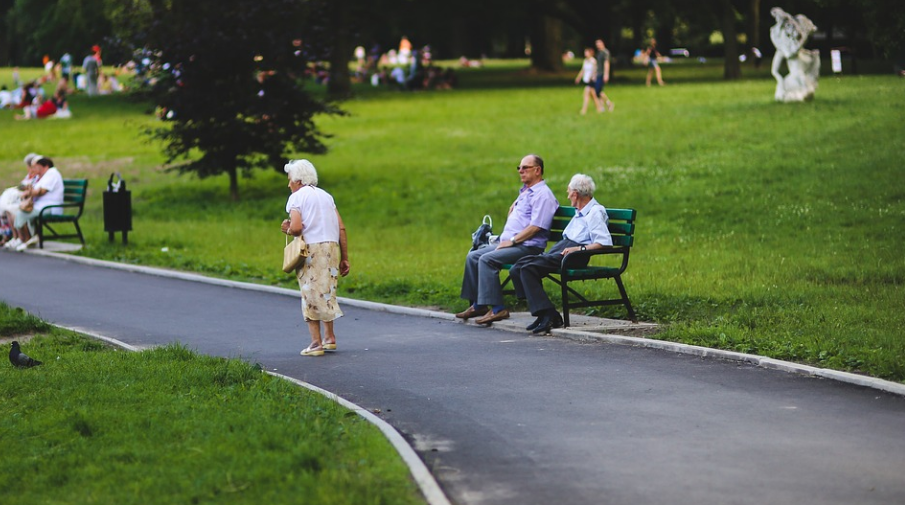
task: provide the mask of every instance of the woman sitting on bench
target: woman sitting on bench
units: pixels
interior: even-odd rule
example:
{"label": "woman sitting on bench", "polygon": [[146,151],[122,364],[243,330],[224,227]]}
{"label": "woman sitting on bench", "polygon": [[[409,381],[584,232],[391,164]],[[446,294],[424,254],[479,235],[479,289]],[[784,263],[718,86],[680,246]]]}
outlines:
{"label": "woman sitting on bench", "polygon": [[[23,200],[31,197],[33,204],[31,209],[20,208],[15,220],[15,226],[19,233],[22,243],[16,247],[16,251],[23,251],[38,242],[39,238],[35,233],[35,223],[42,209],[48,206],[62,204],[64,200],[64,183],[60,173],[49,158],[41,158],[33,162],[38,179],[31,188],[23,192]],[[62,213],[62,209],[50,209],[58,214]]]}

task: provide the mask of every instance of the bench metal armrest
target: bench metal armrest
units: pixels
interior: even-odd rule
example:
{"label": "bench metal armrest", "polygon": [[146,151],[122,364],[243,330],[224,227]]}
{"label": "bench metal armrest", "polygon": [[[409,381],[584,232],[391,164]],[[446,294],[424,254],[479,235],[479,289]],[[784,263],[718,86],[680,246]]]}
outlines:
{"label": "bench metal armrest", "polygon": [[604,246],[604,248],[581,251],[575,251],[566,255],[563,260],[561,270],[576,268],[584,268],[590,261],[593,256],[601,255],[622,254],[622,264],[619,271],[624,271],[627,267],[630,247],[622,246]]}
{"label": "bench metal armrest", "polygon": [[50,209],[57,208],[82,207],[84,203],[74,202],[69,203],[57,204],[45,206],[39,213],[39,218],[43,219],[45,212]]}

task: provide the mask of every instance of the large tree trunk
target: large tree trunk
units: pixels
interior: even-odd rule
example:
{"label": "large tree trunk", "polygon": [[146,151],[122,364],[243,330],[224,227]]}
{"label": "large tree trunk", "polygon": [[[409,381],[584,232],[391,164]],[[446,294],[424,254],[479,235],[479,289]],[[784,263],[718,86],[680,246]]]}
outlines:
{"label": "large tree trunk", "polygon": [[747,37],[749,48],[748,47],[749,58],[753,58],[755,68],[759,68],[761,60],[754,52],[754,48],[757,48],[762,54],[763,50],[760,46],[760,0],[749,0],[748,5],[748,10],[746,18],[746,25]]}
{"label": "large tree trunk", "polygon": [[663,12],[664,15],[662,20],[659,20],[658,26],[656,32],[656,37],[658,49],[663,55],[669,55],[669,49],[675,46],[673,32],[674,32],[677,19],[675,14]]}
{"label": "large tree trunk", "polygon": [[541,13],[536,13],[532,21],[531,42],[531,63],[533,69],[543,72],[557,72],[563,69],[562,56],[563,43],[562,38],[562,21]]}
{"label": "large tree trunk", "polygon": [[[6,30],[4,32],[0,37],[0,65],[5,66],[13,66],[10,62],[10,46]],[[0,26],[6,27],[9,26],[10,16],[14,3],[12,0],[0,0]]]}
{"label": "large tree trunk", "polygon": [[729,80],[739,79],[741,76],[741,69],[739,57],[736,25],[735,10],[730,0],[720,0],[720,4],[721,29],[724,40],[724,55],[725,59],[724,68],[724,79]]}
{"label": "large tree trunk", "polygon": [[631,26],[633,35],[632,46],[632,52],[636,49],[642,49],[646,47],[648,37],[644,31],[644,18],[646,11],[643,7],[643,4],[639,2],[633,2],[631,5]]}
{"label": "large tree trunk", "polygon": [[447,41],[449,54],[449,59],[458,58],[462,56],[471,57],[475,57],[475,55],[468,54],[467,42],[469,35],[469,26],[468,19],[460,15],[455,15],[449,22],[451,35]]}
{"label": "large tree trunk", "polygon": [[337,99],[346,98],[351,95],[351,78],[349,68],[349,63],[353,51],[350,33],[349,7],[345,2],[334,0],[328,3],[329,17],[329,24],[333,38],[329,61],[330,67],[327,89],[329,97]]}
{"label": "large tree trunk", "polygon": [[229,179],[230,197],[233,202],[238,202],[239,200],[238,175],[237,170],[234,165],[228,171]]}

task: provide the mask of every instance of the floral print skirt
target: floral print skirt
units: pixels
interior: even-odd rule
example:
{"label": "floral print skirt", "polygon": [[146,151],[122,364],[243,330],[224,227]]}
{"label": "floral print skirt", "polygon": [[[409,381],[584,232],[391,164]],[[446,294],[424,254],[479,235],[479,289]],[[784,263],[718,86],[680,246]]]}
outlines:
{"label": "floral print skirt", "polygon": [[339,244],[335,242],[322,242],[324,243],[307,244],[308,256],[296,272],[301,294],[301,305],[303,315],[306,321],[332,321],[344,315],[337,302],[336,294],[337,282],[339,274],[340,252]]}

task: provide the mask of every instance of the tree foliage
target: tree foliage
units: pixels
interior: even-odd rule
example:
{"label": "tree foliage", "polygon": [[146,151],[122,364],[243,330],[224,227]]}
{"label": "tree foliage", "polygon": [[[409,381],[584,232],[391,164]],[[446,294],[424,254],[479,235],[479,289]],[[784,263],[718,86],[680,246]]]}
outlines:
{"label": "tree foliage", "polygon": [[[748,51],[760,41],[762,50],[771,50],[766,38],[768,11],[776,3],[764,3],[757,0],[556,0],[460,0],[456,2],[421,2],[410,0],[296,0],[308,8],[320,8],[318,41],[325,50],[318,55],[335,66],[357,45],[381,45],[383,52],[395,46],[402,35],[407,35],[417,47],[430,44],[434,55],[445,60],[465,56],[524,57],[526,39],[532,48],[533,66],[559,68],[553,57],[565,49],[577,50],[602,36],[615,56],[629,54],[654,36],[662,47],[686,46],[696,54],[727,55],[733,48],[710,48],[709,37],[713,31],[744,30],[748,40],[734,52]],[[129,47],[140,21],[146,20],[152,0],[0,0],[0,61],[13,65],[37,65],[44,53],[56,60],[65,50],[78,57],[84,55],[90,45],[98,43],[104,46],[105,63],[118,61],[112,42],[118,40]],[[905,47],[905,11],[898,0],[787,0],[781,5],[786,11],[808,15],[826,35],[824,47],[844,46],[855,49],[860,57],[898,57]],[[330,90],[340,96],[348,93],[346,86],[332,81]],[[731,2],[737,19],[728,27],[730,19],[726,2]],[[836,41],[834,33],[843,34]]]}
{"label": "tree foliage", "polygon": [[303,3],[292,0],[272,0],[268,2],[253,0],[154,0],[150,2],[151,20],[142,37],[142,45],[151,51],[154,69],[148,96],[157,107],[163,126],[149,130],[149,134],[165,143],[168,160],[188,159],[177,167],[180,172],[192,172],[201,177],[229,174],[231,197],[238,198],[237,173],[268,165],[281,171],[287,152],[325,152],[322,136],[312,120],[316,114],[339,113],[338,109],[313,97],[303,88],[303,74],[307,64],[304,42],[306,13]]}
{"label": "tree foliage", "polygon": [[58,60],[62,53],[70,52],[76,60],[88,54],[92,45],[100,43],[106,35],[112,33],[113,29],[107,16],[104,0],[15,0],[4,14],[6,29],[0,32],[6,34],[8,45],[14,65],[39,64],[43,55],[47,54],[54,60]]}

